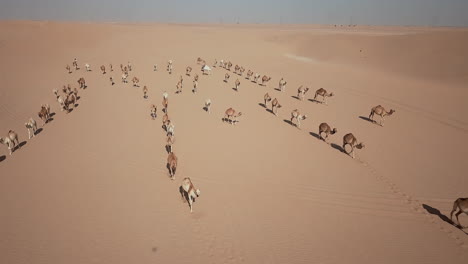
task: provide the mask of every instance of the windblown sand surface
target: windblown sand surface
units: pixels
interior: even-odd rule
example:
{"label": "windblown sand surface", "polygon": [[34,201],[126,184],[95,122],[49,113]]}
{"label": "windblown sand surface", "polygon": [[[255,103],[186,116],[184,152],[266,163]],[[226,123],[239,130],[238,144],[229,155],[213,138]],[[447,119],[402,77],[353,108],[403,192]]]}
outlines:
{"label": "windblown sand surface", "polygon": [[[5,146],[0,146],[0,263],[50,264],[58,263],[357,263],[468,263],[468,235],[449,221],[453,200],[467,196],[468,118],[468,31],[463,29],[357,27],[352,29],[323,26],[248,26],[86,24],[38,22],[0,22],[0,134],[4,137],[11,128],[18,132],[22,146],[10,156]],[[223,81],[226,70],[215,67],[211,76],[201,76],[196,57],[202,57],[211,65],[215,59],[224,59],[273,78],[264,88],[234,74],[226,85]],[[169,91],[169,115],[175,124],[175,152],[179,158],[176,180],[171,182],[166,168],[165,133],[161,127],[162,92]],[[80,91],[79,106],[70,113],[61,112],[51,91],[69,83],[76,88],[79,76],[86,79],[88,88]],[[49,103],[56,114],[35,138],[28,140],[24,123],[32,116],[41,126],[37,113],[43,103]],[[201,192],[191,215],[187,203],[182,202],[178,189],[183,177],[190,177]],[[367,146],[357,152],[354,160],[340,151],[343,136],[350,131]],[[366,120],[371,107],[380,104],[397,112],[381,127]],[[191,93],[192,77],[184,76],[184,93],[175,95],[177,80],[189,65],[200,75],[199,93]],[[140,89],[120,82],[120,64],[130,62],[134,66],[129,78],[140,77]],[[327,122],[339,132],[329,137],[331,146],[317,139],[318,124]],[[260,105],[266,92],[282,104],[277,117]],[[300,130],[285,122],[295,108],[308,115]],[[321,87],[335,93],[326,106],[312,101],[314,91]],[[230,107],[243,113],[234,127],[221,121],[225,110]],[[311,88],[303,102],[293,98],[300,84]],[[76,57],[82,69],[68,74],[64,67]],[[99,65],[114,64],[114,72],[100,74]],[[158,117],[154,122],[150,117],[151,103],[158,104]],[[174,72],[171,76],[164,70],[168,59],[174,60]],[[285,93],[276,90],[281,76],[288,82]],[[206,98],[213,102],[211,115],[202,110]],[[143,99],[142,85],[149,87],[149,99]],[[239,93],[232,90],[237,77],[241,82]],[[468,225],[468,215],[460,215],[461,224]],[[84,63],[89,63],[94,71],[85,72]],[[113,76],[117,84],[111,87],[108,76]],[[153,72],[153,64],[158,64],[159,71]]]}

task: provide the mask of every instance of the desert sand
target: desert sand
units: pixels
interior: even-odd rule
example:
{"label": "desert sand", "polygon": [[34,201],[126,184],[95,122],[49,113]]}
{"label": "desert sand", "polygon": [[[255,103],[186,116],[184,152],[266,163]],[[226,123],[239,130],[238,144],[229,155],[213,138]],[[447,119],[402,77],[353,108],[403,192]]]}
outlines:
{"label": "desert sand", "polygon": [[[6,147],[0,144],[0,263],[18,264],[89,263],[450,263],[468,263],[468,230],[455,227],[449,219],[454,199],[468,196],[466,158],[468,154],[468,30],[453,28],[383,27],[359,26],[351,28],[320,25],[219,25],[107,24],[28,21],[2,21],[0,27],[0,136],[5,137],[10,129],[17,131],[22,146],[10,156]],[[212,68],[212,75],[202,75],[196,61],[199,56],[211,66],[217,60],[228,60],[260,74],[273,77],[264,87],[231,73],[228,83],[223,82],[226,69]],[[175,181],[171,181],[166,167],[165,132],[162,128],[162,93],[169,93],[169,115],[175,126],[174,150],[179,160]],[[88,88],[79,90],[79,105],[70,113],[61,112],[52,91],[70,83],[75,88],[79,77],[85,77]],[[42,126],[37,114],[44,103],[50,104],[55,116],[30,141],[24,124],[31,116]],[[184,177],[190,177],[201,193],[191,212],[179,193],[179,187]],[[344,134],[352,132],[366,147],[357,151],[355,160],[340,151]],[[367,120],[371,108],[379,104],[396,111],[382,127]],[[133,65],[129,78],[136,76],[140,79],[140,88],[121,82],[120,63]],[[276,117],[260,105],[266,91],[282,105]],[[324,121],[339,131],[329,137],[330,146],[317,138],[318,127]],[[313,102],[314,91],[322,87],[335,94],[326,105]],[[229,106],[243,113],[236,126],[223,122],[224,112]],[[308,115],[299,129],[286,122],[295,108]],[[294,98],[300,85],[311,87],[303,102]],[[64,67],[77,59],[81,70],[68,74]],[[194,73],[200,76],[197,94],[191,92]],[[175,94],[180,74],[184,79],[183,93]],[[285,93],[275,90],[281,78],[287,81]],[[212,100],[211,115],[202,110],[207,98]],[[114,70],[103,75],[98,67],[113,64]],[[151,103],[158,106],[156,121],[150,118]],[[165,70],[168,59],[174,61],[173,73],[169,75]],[[193,68],[192,77],[184,76],[187,65]],[[461,224],[468,225],[468,215],[459,217]],[[143,85],[148,87],[148,99],[143,99]],[[233,90],[237,77],[241,83],[238,92]],[[86,73],[84,63],[90,63],[92,71]],[[111,87],[109,76],[117,83]]]}

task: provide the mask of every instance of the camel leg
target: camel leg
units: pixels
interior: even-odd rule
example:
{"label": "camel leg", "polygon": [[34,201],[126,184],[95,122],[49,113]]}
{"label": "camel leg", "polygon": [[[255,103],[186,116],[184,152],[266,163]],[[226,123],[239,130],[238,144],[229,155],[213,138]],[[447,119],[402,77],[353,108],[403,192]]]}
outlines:
{"label": "camel leg", "polygon": [[353,147],[351,151],[352,155],[353,160],[355,158],[354,147]]}
{"label": "camel leg", "polygon": [[382,128],[384,126],[384,122],[385,120],[383,116],[381,119],[381,124]]}
{"label": "camel leg", "polygon": [[190,198],[190,193],[189,195],[189,200],[190,212],[192,213],[193,212],[192,205],[193,202],[191,196]]}
{"label": "camel leg", "polygon": [[455,205],[453,210],[452,210],[450,214],[450,218],[453,223],[455,223],[453,220],[453,213],[456,212],[457,208],[457,206]]}

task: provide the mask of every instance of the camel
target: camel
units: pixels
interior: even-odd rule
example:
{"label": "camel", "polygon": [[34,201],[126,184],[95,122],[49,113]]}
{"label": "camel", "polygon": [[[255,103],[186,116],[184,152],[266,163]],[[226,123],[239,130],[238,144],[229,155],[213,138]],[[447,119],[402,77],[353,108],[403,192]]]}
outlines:
{"label": "camel", "polygon": [[190,178],[187,177],[183,179],[180,189],[181,189],[181,191],[182,199],[185,199],[184,194],[182,191],[183,191],[186,193],[190,208],[190,209],[191,214],[193,211],[192,207],[195,200],[197,198],[200,196],[200,190],[195,188]]}
{"label": "camel", "polygon": [[37,129],[37,125],[35,120],[32,118],[31,118],[25,123],[25,127],[26,127],[28,131],[28,136],[30,140],[32,138],[30,137],[35,137]]}
{"label": "camel", "polygon": [[[352,158],[354,159],[355,158],[354,153],[354,148],[361,149],[365,147],[364,143],[363,142],[357,143],[357,139],[355,137],[352,133],[347,133],[343,138],[343,151],[349,155],[352,154]],[[351,151],[349,152],[346,151],[346,145],[350,145],[351,147]]]}
{"label": "camel", "polygon": [[180,93],[182,92],[183,84],[182,86],[182,81],[179,80],[179,81],[176,86],[176,94]]}
{"label": "camel", "polygon": [[238,74],[238,73],[240,69],[240,67],[236,64],[234,68],[234,73]]}
{"label": "camel", "polygon": [[169,119],[168,123],[170,123],[166,126],[166,130],[167,136],[172,135],[170,136],[175,136],[174,132],[175,128],[175,126]]}
{"label": "camel", "polygon": [[249,69],[246,75],[246,79],[250,81],[251,78],[253,74],[254,73],[250,70]]}
{"label": "camel", "polygon": [[199,79],[199,78],[198,74],[195,74],[194,79],[196,81],[200,80]]}
{"label": "camel", "polygon": [[87,72],[91,71],[90,66],[87,62],[85,65],[86,71],[89,71]]}
{"label": "camel", "polygon": [[127,66],[124,66],[123,71],[124,74],[128,76],[129,75],[129,71]]}
{"label": "camel", "polygon": [[212,104],[210,99],[207,99],[205,102],[205,110],[209,113],[211,113],[210,108],[211,108],[211,104]]}
{"label": "camel", "polygon": [[194,80],[193,83],[193,88],[192,92],[195,93],[197,92],[198,82]]}
{"label": "camel", "polygon": [[67,94],[69,89],[68,90],[67,86],[63,85],[62,90],[63,93]]}
{"label": "camel", "polygon": [[136,76],[132,78],[133,86],[135,87],[139,87],[139,83],[138,85],[139,81],[139,77],[138,79]]}
{"label": "camel", "polygon": [[170,123],[170,121],[169,117],[167,113],[166,112],[163,116],[162,121],[164,129],[167,131],[167,128]]}
{"label": "camel", "polygon": [[299,111],[296,109],[291,112],[291,118],[290,120],[293,125],[293,120],[296,120],[297,122],[296,127],[300,128],[301,124],[300,120],[305,120],[307,117],[307,115],[301,115]]}
{"label": "camel", "polygon": [[284,92],[283,91],[285,90],[287,82],[282,78],[281,79],[279,82],[279,87],[280,91]]}
{"label": "camel", "polygon": [[112,73],[113,71],[113,65],[111,64],[109,64],[109,68]]}
{"label": "camel", "polygon": [[61,107],[61,111],[66,110],[68,111],[68,107],[65,103],[66,98],[64,98],[60,95],[59,95],[57,90],[55,88],[53,91],[56,97],[57,102],[58,102]]}
{"label": "camel", "polygon": [[459,220],[458,217],[461,213],[464,213],[468,215],[468,198],[459,198],[454,202],[453,207],[453,209],[450,214],[452,222],[453,222],[453,213],[457,211],[458,208],[458,212],[455,214],[457,221],[457,226],[461,227],[462,228],[468,228],[461,225]]}
{"label": "camel", "polygon": [[260,74],[256,73],[254,76],[254,81],[252,82],[258,83],[258,79],[260,78]]}
{"label": "camel", "polygon": [[186,69],[186,75],[189,76],[190,76],[190,74],[192,70],[192,69],[189,65]]}
{"label": "camel", "polygon": [[157,116],[157,107],[153,104],[152,103],[151,110],[151,115],[153,121]]}
{"label": "camel", "polygon": [[197,64],[203,64],[201,65],[206,64],[205,60],[204,60],[199,57],[197,59]]}
{"label": "camel", "polygon": [[202,66],[201,70],[203,74],[203,75],[207,75],[211,74],[211,68],[207,65],[206,64]]}
{"label": "camel", "polygon": [[235,89],[237,92],[240,85],[240,82],[238,78],[235,83]]}
{"label": "camel", "polygon": [[231,124],[235,125],[237,121],[237,117],[241,116],[242,114],[241,112],[237,112],[232,108],[228,108],[225,112],[224,122],[225,121],[229,121]]}
{"label": "camel", "polygon": [[315,101],[317,101],[316,99],[319,95],[323,97],[323,101],[320,103],[325,103],[326,106],[327,104],[326,97],[331,97],[335,95],[332,93],[327,93],[327,91],[323,88],[319,88],[316,92],[314,98]]}
{"label": "camel", "polygon": [[276,115],[277,115],[278,109],[279,108],[283,107],[282,106],[278,101],[276,97],[272,102],[272,113]]}
{"label": "camel", "polygon": [[127,81],[128,74],[124,73],[123,72],[121,79],[122,77],[122,82],[124,83],[128,83],[128,79]]}
{"label": "camel", "polygon": [[264,105],[265,109],[267,107],[267,103],[271,101],[272,99],[268,93],[267,92],[264,96]]}
{"label": "camel", "polygon": [[169,60],[167,66],[167,70],[169,73],[170,75],[172,73],[172,69],[173,67],[172,62],[173,64],[172,60]]}
{"label": "camel", "polygon": [[299,100],[303,101],[306,93],[309,91],[309,88],[305,87],[307,88],[305,88],[301,85],[298,89],[297,93],[298,92],[297,98],[298,96]]}
{"label": "camel", "polygon": [[110,77],[109,79],[111,83],[112,87],[115,83],[113,79],[113,77]]}
{"label": "camel", "polygon": [[84,78],[82,77],[77,80],[79,81],[77,81],[81,89],[87,88],[86,87],[86,83]]}
{"label": "camel", "polygon": [[146,99],[148,98],[147,93],[148,93],[148,89],[146,85],[143,87],[143,94],[144,94],[143,98]]}
{"label": "camel", "polygon": [[168,95],[165,91],[165,93],[163,93],[163,99],[162,103],[163,107],[163,112],[167,113],[168,105]]}
{"label": "camel", "polygon": [[269,77],[265,75],[262,77],[262,84],[260,85],[265,86],[265,83],[269,81],[270,79],[271,81],[271,77]]}
{"label": "camel", "polygon": [[242,76],[245,71],[245,68],[241,67],[240,66],[239,75]]}
{"label": "camel", "polygon": [[370,119],[375,123],[374,119],[373,121],[374,114],[376,114],[380,116],[381,118],[380,122],[380,126],[384,126],[385,116],[390,116],[396,111],[392,109],[391,110],[387,112],[383,106],[379,105],[372,108],[370,113],[369,118]]}
{"label": "camel", "polygon": [[217,67],[218,62],[216,58],[215,61],[213,65],[214,68]]}
{"label": "camel", "polygon": [[171,153],[173,152],[172,146],[174,143],[174,139],[173,135],[168,135],[167,137],[166,144],[166,148],[170,154]]}
{"label": "camel", "polygon": [[66,67],[65,67],[69,74],[71,74],[72,73],[71,68],[67,63]]}
{"label": "camel", "polygon": [[230,77],[231,76],[227,73],[226,72],[224,82],[226,82],[227,83]]}
{"label": "camel", "polygon": [[231,68],[233,64],[229,61],[227,65],[227,68],[225,68],[229,71],[231,71]]}
{"label": "camel", "polygon": [[100,70],[101,68],[102,74],[106,74],[106,69],[104,65],[101,65]]}
{"label": "camel", "polygon": [[132,66],[130,62],[127,63],[128,69],[130,71],[132,71]]}
{"label": "camel", "polygon": [[50,106],[47,104],[45,104],[41,106],[41,110],[38,112],[38,116],[40,117],[43,122],[43,126],[49,121],[50,117]]}
{"label": "camel", "polygon": [[78,63],[76,58],[74,58],[74,60],[72,64],[73,67],[75,67],[75,70],[79,70]]}
{"label": "camel", "polygon": [[154,64],[154,66],[153,71],[157,71],[157,64]]}
{"label": "camel", "polygon": [[124,69],[123,64],[120,64],[121,71],[124,72]]}
{"label": "camel", "polygon": [[[332,135],[336,133],[337,131],[337,129],[335,128],[331,129],[331,127],[326,123],[321,123],[319,126],[319,138],[328,143],[327,141],[328,137],[330,134]],[[322,133],[325,133],[325,137],[322,136]]]}
{"label": "camel", "polygon": [[171,180],[175,180],[175,174],[177,167],[178,159],[174,152],[170,152],[167,159],[167,163],[169,171],[171,178]]}
{"label": "camel", "polygon": [[70,106],[73,106],[73,109],[76,103],[77,98],[75,94],[73,93],[69,93],[71,94],[68,94],[64,102],[64,104],[66,107],[67,113],[71,112],[70,111]]}
{"label": "camel", "polygon": [[17,133],[12,130],[9,130],[7,137],[3,138],[4,137],[0,137],[0,144],[6,144],[10,152],[9,151],[9,155],[12,155],[12,153],[16,147],[17,146],[19,146],[19,142]]}

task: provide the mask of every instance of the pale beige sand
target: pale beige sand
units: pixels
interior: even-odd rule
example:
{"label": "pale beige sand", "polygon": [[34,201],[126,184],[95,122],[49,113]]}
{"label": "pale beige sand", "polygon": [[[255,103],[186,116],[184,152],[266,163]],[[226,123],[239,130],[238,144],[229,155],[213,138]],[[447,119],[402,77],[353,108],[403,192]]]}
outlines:
{"label": "pale beige sand", "polygon": [[[28,139],[24,123],[31,115],[36,119],[41,104],[49,103],[56,114],[39,135],[9,157],[5,145],[0,148],[0,263],[272,263],[468,263],[468,235],[444,221],[457,197],[467,197],[468,115],[468,31],[461,29],[359,27],[351,29],[336,29],[330,26],[188,25],[149,25],[53,23],[47,22],[0,22],[0,130],[3,137],[9,129],[17,130],[21,141]],[[191,78],[184,77],[184,93],[174,95],[176,82],[189,64],[200,74],[196,59],[200,56],[212,64],[215,58],[226,59],[273,78],[264,88],[242,79],[239,93],[232,90],[236,76],[232,74],[228,85],[222,82],[226,70],[214,67],[212,76],[201,76],[198,94],[191,94]],[[175,154],[180,158],[175,181],[170,181],[166,167],[165,135],[161,127],[161,102],[164,89],[170,93],[169,113],[176,126]],[[338,133],[330,137],[332,144],[341,145],[343,135],[352,131],[367,147],[358,151],[354,160],[313,136],[322,121],[338,128]],[[80,92],[79,106],[68,115],[60,111],[51,91],[68,83],[77,86],[76,79],[86,77],[89,89]],[[327,106],[292,98],[300,84],[313,88],[306,98],[313,98],[313,90],[323,87],[335,93]],[[182,178],[188,175],[201,191],[201,197],[195,202],[193,215],[179,196],[178,188]],[[119,64],[128,61],[134,65],[130,78],[136,75],[149,89],[149,100],[143,100],[141,89],[121,84]],[[377,103],[397,111],[382,128],[363,119]],[[283,105],[277,118],[259,105],[267,91]],[[220,122],[228,106],[244,113],[236,127]],[[295,108],[308,115],[300,130],[284,122]],[[64,67],[78,57],[82,70],[68,75]],[[113,62],[115,71],[102,76],[98,67]],[[274,90],[282,76],[288,82],[285,94]],[[158,104],[158,118],[153,122],[149,116],[151,103]],[[207,97],[213,101],[211,116],[201,109]],[[164,64],[170,59],[174,60],[174,74],[167,75]],[[468,216],[462,214],[459,221],[468,226]],[[92,72],[84,72],[85,62],[91,64]],[[109,76],[114,76],[117,85],[110,87]],[[153,72],[155,62],[161,70]]]}

